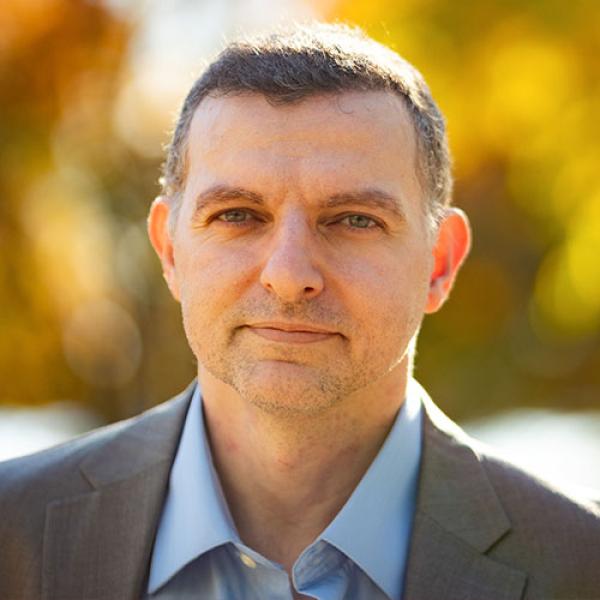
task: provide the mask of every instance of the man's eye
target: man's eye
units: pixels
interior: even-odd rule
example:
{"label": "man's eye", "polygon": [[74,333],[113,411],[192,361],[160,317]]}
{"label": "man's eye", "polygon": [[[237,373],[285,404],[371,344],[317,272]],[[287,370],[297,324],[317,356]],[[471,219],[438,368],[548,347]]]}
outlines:
{"label": "man's eye", "polygon": [[251,219],[252,215],[248,212],[243,210],[237,209],[233,209],[224,212],[217,215],[216,220],[229,223],[242,223],[247,221]]}
{"label": "man's eye", "polygon": [[353,215],[347,215],[339,221],[345,224],[351,228],[358,229],[368,229],[376,227],[379,227],[379,223],[372,218],[364,215],[358,214]]}

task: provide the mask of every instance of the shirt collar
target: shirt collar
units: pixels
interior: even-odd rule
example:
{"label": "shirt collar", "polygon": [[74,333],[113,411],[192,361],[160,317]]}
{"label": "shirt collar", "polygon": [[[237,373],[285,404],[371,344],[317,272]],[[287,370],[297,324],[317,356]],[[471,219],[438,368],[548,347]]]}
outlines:
{"label": "shirt collar", "polygon": [[151,561],[148,590],[151,595],[187,564],[203,553],[228,542],[240,542],[214,467],[204,425],[200,386],[197,384],[193,394],[170,475],[168,491],[159,524]]}
{"label": "shirt collar", "polygon": [[392,599],[401,597],[415,507],[422,439],[420,385],[412,379],[408,386],[406,399],[381,449],[345,505],[319,538],[338,548],[354,562]]}
{"label": "shirt collar", "polygon": [[[319,538],[336,547],[353,561],[391,598],[400,598],[414,512],[421,446],[421,414],[420,387],[413,379],[409,385],[406,399],[379,453],[342,509]],[[195,558],[216,547],[229,542],[241,544],[214,467],[204,424],[200,388],[197,384],[190,404],[170,476],[167,495],[159,523],[149,572],[148,592],[152,594]]]}

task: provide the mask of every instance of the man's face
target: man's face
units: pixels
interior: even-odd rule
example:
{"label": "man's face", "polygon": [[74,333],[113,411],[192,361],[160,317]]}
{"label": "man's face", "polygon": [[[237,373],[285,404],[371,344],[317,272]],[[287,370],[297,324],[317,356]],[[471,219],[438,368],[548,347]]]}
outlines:
{"label": "man's face", "polygon": [[258,94],[204,99],[195,114],[189,135],[187,181],[175,230],[160,252],[172,293],[181,302],[185,332],[202,370],[233,387],[246,400],[269,411],[316,413],[361,390],[374,390],[406,374],[407,352],[429,303],[435,238],[428,229],[423,192],[416,172],[417,152],[413,126],[400,98],[384,92],[355,92],[304,99],[298,104],[273,106]]}

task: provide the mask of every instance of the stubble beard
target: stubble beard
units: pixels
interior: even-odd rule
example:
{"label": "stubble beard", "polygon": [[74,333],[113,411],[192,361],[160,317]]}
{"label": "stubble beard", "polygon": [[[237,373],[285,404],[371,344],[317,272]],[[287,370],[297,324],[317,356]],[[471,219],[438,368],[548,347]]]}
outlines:
{"label": "stubble beard", "polygon": [[[188,341],[200,365],[213,377],[234,389],[244,403],[254,406],[266,414],[285,419],[320,416],[343,403],[345,399],[380,380],[399,364],[411,347],[411,339],[401,339],[408,333],[405,327],[390,327],[396,331],[404,331],[393,345],[399,350],[396,355],[385,356],[372,350],[380,347],[376,336],[362,344],[363,351],[354,355],[349,340],[355,337],[352,333],[340,341],[343,351],[322,358],[320,362],[297,356],[281,356],[281,360],[264,360],[238,339],[239,329],[224,327],[221,331],[230,331],[223,338],[211,328],[197,327],[192,314],[184,312],[184,327]],[[333,313],[329,313],[328,318],[320,322],[334,323]],[[242,318],[236,317],[229,322],[243,322]],[[203,330],[202,338],[193,334]],[[412,324],[416,330],[419,324]],[[254,314],[260,314],[257,309]]]}
{"label": "stubble beard", "polygon": [[336,369],[336,365],[318,366],[284,362],[279,366],[276,361],[268,361],[268,364],[244,353],[238,353],[234,360],[212,360],[210,356],[205,358],[201,364],[212,376],[232,387],[239,395],[243,401],[270,415],[285,418],[318,416],[340,404],[342,400],[361,388],[368,383],[369,379],[366,369],[359,369],[350,376],[344,375],[348,368]]}
{"label": "stubble beard", "polygon": [[400,363],[404,356],[404,351],[388,364],[377,361],[373,356],[333,358],[325,364],[304,364],[288,361],[278,366],[276,361],[262,361],[250,352],[237,346],[232,351],[232,344],[223,352],[204,352],[196,344],[195,353],[199,362],[212,376],[233,388],[244,402],[255,407],[265,414],[286,420],[320,416],[338,407],[353,394],[375,383]]}

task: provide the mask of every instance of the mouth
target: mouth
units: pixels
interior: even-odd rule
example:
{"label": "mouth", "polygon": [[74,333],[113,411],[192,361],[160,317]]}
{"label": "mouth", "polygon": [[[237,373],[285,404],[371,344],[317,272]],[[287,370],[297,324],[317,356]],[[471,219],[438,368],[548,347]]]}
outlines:
{"label": "mouth", "polygon": [[299,323],[271,322],[263,322],[246,325],[249,331],[258,336],[274,342],[300,344],[313,343],[330,339],[339,334],[333,331],[307,324]]}

